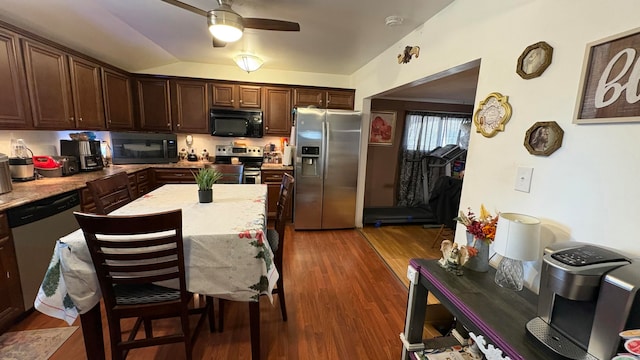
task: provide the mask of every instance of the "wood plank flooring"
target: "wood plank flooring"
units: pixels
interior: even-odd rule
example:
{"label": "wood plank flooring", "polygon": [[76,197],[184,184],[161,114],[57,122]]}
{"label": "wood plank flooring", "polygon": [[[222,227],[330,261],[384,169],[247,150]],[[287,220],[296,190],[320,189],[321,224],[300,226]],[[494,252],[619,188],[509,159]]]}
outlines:
{"label": "wood plank flooring", "polygon": [[[288,226],[285,253],[284,278],[289,320],[282,322],[276,295],[272,306],[265,296],[261,301],[261,338],[262,359],[400,359],[401,347],[398,335],[403,329],[408,289],[381,259],[358,230],[322,231],[295,231]],[[210,333],[203,327],[194,349],[194,359],[250,359],[249,318],[248,304],[228,302],[225,309],[225,328],[223,333]],[[183,359],[183,344],[176,344],[131,351],[127,359]],[[54,360],[85,359],[81,330],[79,330],[50,358]],[[64,322],[49,317],[35,311],[9,331],[67,326]],[[158,322],[153,329],[160,331],[175,324],[168,322]],[[403,267],[405,272],[408,261],[393,259],[394,267]],[[105,343],[108,357],[108,333],[105,327]],[[412,252],[418,249],[407,250],[411,257],[423,257]]]}

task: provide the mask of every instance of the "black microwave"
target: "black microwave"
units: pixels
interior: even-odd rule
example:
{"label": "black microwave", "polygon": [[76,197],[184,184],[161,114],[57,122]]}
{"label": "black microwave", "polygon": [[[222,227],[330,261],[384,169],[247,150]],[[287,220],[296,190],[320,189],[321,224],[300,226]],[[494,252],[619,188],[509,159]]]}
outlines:
{"label": "black microwave", "polygon": [[111,132],[111,136],[112,158],[113,164],[120,164],[171,163],[178,162],[178,152],[177,137],[175,134],[151,133],[143,133]]}
{"label": "black microwave", "polygon": [[263,122],[262,111],[256,110],[240,110],[218,109],[210,109],[210,127],[212,136],[233,137],[238,137],[259,138],[263,137]]}

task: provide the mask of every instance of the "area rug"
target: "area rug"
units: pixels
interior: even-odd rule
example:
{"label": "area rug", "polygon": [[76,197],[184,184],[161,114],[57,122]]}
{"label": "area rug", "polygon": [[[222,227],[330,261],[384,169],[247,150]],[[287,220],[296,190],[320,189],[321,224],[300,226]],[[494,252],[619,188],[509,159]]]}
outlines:
{"label": "area rug", "polygon": [[10,332],[0,335],[0,360],[23,360],[27,359],[34,360],[46,360],[77,330],[77,326],[68,327]]}

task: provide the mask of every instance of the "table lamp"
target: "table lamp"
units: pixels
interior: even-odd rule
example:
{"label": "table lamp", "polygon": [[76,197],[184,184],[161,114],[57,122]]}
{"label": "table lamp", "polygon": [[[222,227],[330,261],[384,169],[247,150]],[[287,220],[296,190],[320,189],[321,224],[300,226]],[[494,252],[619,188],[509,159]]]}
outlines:
{"label": "table lamp", "polygon": [[530,261],[539,259],[540,245],[540,222],[537,218],[526,215],[514,213],[501,213],[498,220],[495,238],[493,244],[494,251],[503,256],[495,276],[495,281],[499,286],[517,291],[523,290],[523,274],[524,273],[522,261]]}

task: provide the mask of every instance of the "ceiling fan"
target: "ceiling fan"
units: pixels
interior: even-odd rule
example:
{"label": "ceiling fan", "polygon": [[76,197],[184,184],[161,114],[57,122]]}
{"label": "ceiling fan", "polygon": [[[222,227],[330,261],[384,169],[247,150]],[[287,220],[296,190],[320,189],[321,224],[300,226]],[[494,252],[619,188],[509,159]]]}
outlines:
{"label": "ceiling fan", "polygon": [[207,17],[210,31],[213,36],[213,47],[223,47],[229,42],[233,42],[239,40],[242,36],[244,28],[249,28],[265,30],[286,31],[300,31],[300,25],[295,22],[271,19],[257,18],[244,18],[240,15],[231,9],[232,0],[217,0],[219,5],[216,9],[206,11],[177,0],[162,0],[162,1],[200,15]]}

